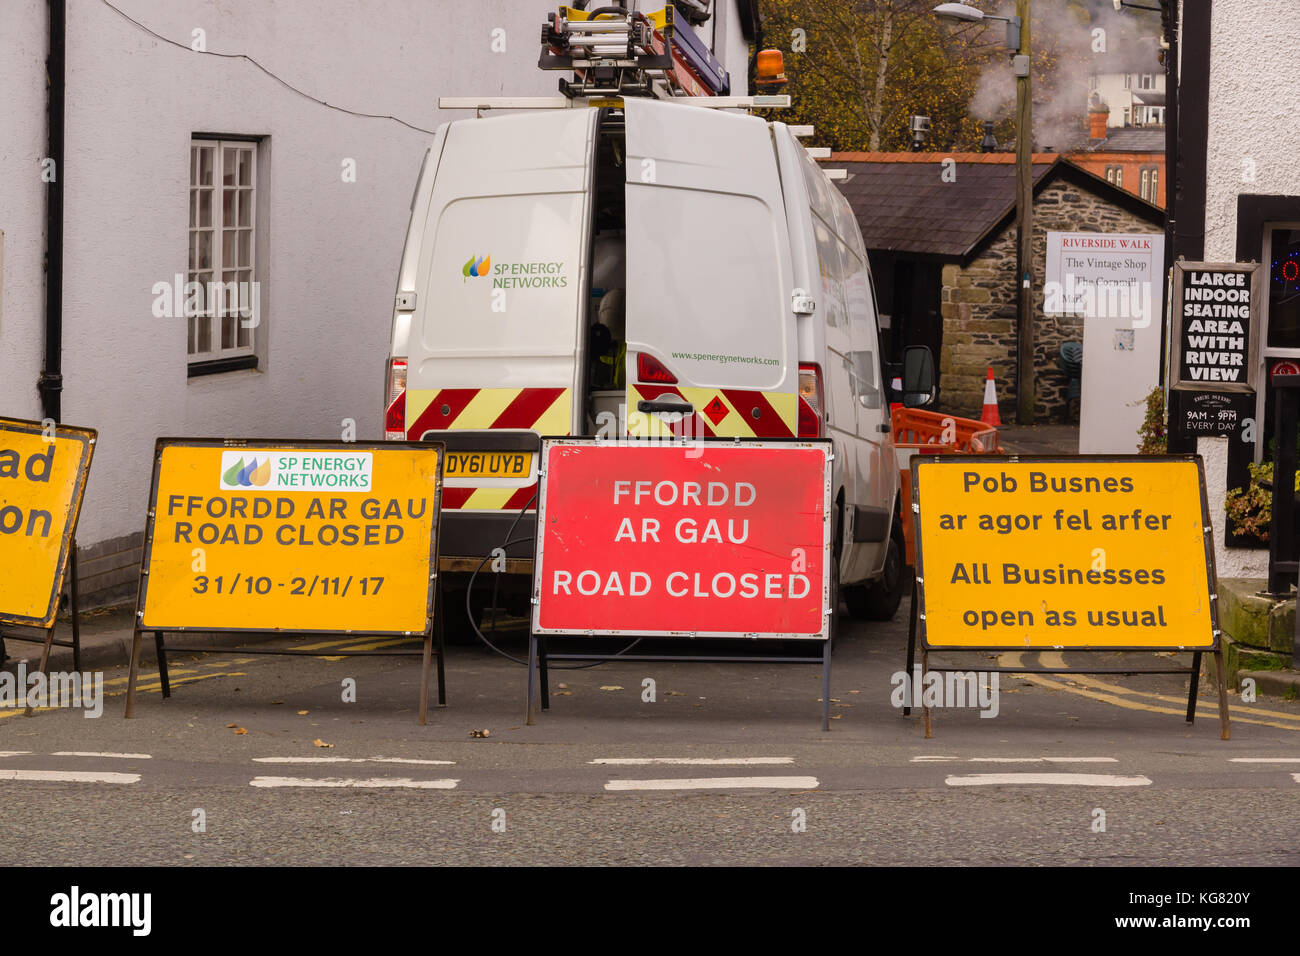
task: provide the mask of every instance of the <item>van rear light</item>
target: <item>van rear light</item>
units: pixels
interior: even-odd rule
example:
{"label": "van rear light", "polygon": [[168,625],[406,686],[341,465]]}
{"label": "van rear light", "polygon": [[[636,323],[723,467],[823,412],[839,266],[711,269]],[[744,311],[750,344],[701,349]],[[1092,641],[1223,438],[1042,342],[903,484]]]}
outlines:
{"label": "van rear light", "polygon": [[405,426],[407,369],[407,360],[403,358],[394,358],[390,360],[387,377],[385,423],[385,440],[404,440],[406,436]]}
{"label": "van rear light", "polygon": [[802,438],[823,438],[825,416],[824,393],[820,366],[810,363],[801,363],[799,373],[798,393],[799,397],[798,418],[798,436]]}
{"label": "van rear light", "polygon": [[657,359],[645,353],[637,353],[637,376],[639,383],[676,384],[679,379],[672,373]]}

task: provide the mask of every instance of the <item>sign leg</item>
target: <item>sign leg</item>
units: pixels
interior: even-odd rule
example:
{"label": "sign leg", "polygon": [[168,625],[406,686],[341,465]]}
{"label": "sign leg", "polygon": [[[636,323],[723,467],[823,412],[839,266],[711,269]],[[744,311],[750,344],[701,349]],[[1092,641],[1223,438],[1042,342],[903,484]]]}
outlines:
{"label": "sign leg", "polygon": [[164,633],[156,630],[155,635],[156,652],[163,699],[170,699],[170,686],[164,641]]}
{"label": "sign leg", "polygon": [[425,631],[424,642],[419,705],[418,706],[418,724],[422,726],[427,725],[428,694],[431,675],[431,663],[433,638],[431,631]]}
{"label": "sign leg", "polygon": [[[54,629],[54,624],[47,631],[46,641],[43,646],[39,669],[40,673],[46,677],[47,687],[48,685],[48,675],[47,671],[48,661],[53,641]],[[32,716],[32,708],[27,693],[27,688],[22,688],[23,698],[25,703],[24,716],[28,717]]]}
{"label": "sign leg", "polygon": [[537,679],[537,635],[529,633],[529,652],[527,674],[526,717],[526,725],[531,727],[534,723],[535,695]]}
{"label": "sign leg", "polygon": [[830,681],[832,646],[830,637],[824,642],[823,653],[822,696],[822,728],[825,733],[830,731]]}
{"label": "sign leg", "polygon": [[72,619],[72,643],[74,671],[81,672],[79,621],[79,594],[77,564],[77,545],[74,537],[70,543],[70,562],[69,573],[70,607]]}
{"label": "sign leg", "polygon": [[447,707],[444,661],[445,655],[444,629],[440,620],[435,622],[436,638],[436,643],[438,699],[438,707]]}
{"label": "sign leg", "polygon": [[1224,654],[1220,645],[1214,650],[1215,658],[1221,730],[1221,739],[1226,740],[1230,739],[1230,731],[1229,712],[1227,700],[1226,677],[1224,666]]}
{"label": "sign leg", "polygon": [[[913,672],[915,661],[916,636],[918,617],[918,588],[914,575],[910,604],[908,644],[907,649],[906,667],[905,671],[909,684],[913,678]],[[910,696],[906,698],[901,713],[905,716],[911,716]]]}
{"label": "sign leg", "polygon": [[1199,690],[1199,685],[1202,656],[1201,651],[1194,651],[1189,678],[1189,692],[1186,716],[1186,722],[1194,724],[1196,706]]}
{"label": "sign leg", "polygon": [[931,714],[931,709],[924,695],[925,677],[928,672],[928,649],[922,648],[922,704],[925,734],[925,739],[931,739],[932,735]]}
{"label": "sign leg", "polygon": [[133,635],[132,652],[129,670],[128,685],[124,718],[133,718],[135,692],[137,680],[142,635],[138,627],[134,631]]}
{"label": "sign leg", "polygon": [[542,711],[549,710],[549,678],[547,657],[548,647],[548,638],[543,634],[539,639],[539,652],[538,657],[539,667],[541,707]]}

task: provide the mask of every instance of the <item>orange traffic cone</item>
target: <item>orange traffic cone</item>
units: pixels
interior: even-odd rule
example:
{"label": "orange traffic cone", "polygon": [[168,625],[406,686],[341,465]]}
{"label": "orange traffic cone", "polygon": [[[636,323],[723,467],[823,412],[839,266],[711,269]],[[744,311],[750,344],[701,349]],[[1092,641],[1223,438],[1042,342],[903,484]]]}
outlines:
{"label": "orange traffic cone", "polygon": [[989,367],[987,373],[983,406],[980,421],[992,427],[1002,427],[998,407],[995,389],[993,368]]}

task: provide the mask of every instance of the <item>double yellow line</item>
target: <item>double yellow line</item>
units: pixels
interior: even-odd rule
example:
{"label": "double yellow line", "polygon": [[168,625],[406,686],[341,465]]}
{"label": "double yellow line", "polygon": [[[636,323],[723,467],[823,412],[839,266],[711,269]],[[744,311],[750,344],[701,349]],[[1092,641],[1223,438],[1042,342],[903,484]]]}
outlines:
{"label": "double yellow line", "polygon": [[[1085,674],[1071,675],[1062,680],[1039,674],[1015,675],[1030,683],[1052,690],[1065,691],[1094,700],[1127,709],[1174,715],[1186,715],[1186,697],[1136,690]],[[1300,715],[1271,710],[1258,706],[1229,702],[1230,720],[1300,732]],[[1196,716],[1212,719],[1218,716],[1217,702],[1205,698],[1204,681],[1197,703]],[[1043,667],[1068,668],[1061,652],[1044,652],[1039,653],[1039,662]],[[1011,652],[999,655],[998,662],[1000,666],[1016,667],[1023,666],[1022,657],[1025,652]]]}

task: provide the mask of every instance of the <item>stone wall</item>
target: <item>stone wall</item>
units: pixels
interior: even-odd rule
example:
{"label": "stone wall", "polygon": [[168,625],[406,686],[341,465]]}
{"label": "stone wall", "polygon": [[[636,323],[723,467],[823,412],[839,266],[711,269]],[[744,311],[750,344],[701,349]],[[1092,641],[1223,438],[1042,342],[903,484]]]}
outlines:
{"label": "stone wall", "polygon": [[[988,367],[993,367],[1000,413],[1004,423],[1015,420],[1016,323],[1015,224],[1012,220],[969,265],[947,264],[942,271],[941,313],[943,322],[943,341],[940,359],[941,408],[958,414],[978,417],[982,407],[985,380]],[[1048,232],[1161,233],[1162,228],[1115,205],[1090,190],[1058,180],[1043,188],[1034,201],[1033,270],[1035,323],[1036,419],[1039,423],[1067,420],[1067,381],[1057,368],[1058,347],[1065,341],[1083,341],[1082,318],[1043,315],[1043,280]]]}

